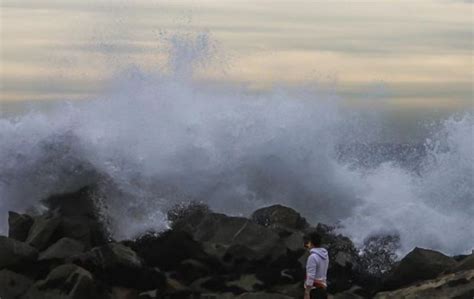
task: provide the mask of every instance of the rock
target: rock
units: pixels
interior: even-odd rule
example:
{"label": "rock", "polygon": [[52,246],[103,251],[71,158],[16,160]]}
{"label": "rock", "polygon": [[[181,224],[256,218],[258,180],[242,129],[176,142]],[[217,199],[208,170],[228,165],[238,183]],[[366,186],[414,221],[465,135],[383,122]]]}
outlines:
{"label": "rock", "polygon": [[111,291],[111,295],[110,297],[114,299],[135,299],[139,298],[139,293],[137,290],[128,288],[118,287],[112,287]]}
{"label": "rock", "polygon": [[233,245],[242,245],[252,250],[257,253],[259,259],[266,257],[276,257],[285,253],[286,249],[284,245],[277,234],[268,229],[254,223],[246,218],[238,217],[229,217],[222,214],[210,213],[203,218],[199,225],[193,228],[191,232],[195,240],[202,242],[206,242],[214,244],[219,244],[225,247],[229,247]]}
{"label": "rock", "polygon": [[453,259],[441,253],[431,250],[416,248],[402,259],[398,265],[390,272],[385,282],[384,283],[383,290],[392,290],[418,281],[436,278],[439,274],[452,269],[456,266],[456,261]]}
{"label": "rock", "polygon": [[430,280],[426,280],[411,286],[401,289],[389,292],[384,292],[376,294],[375,299],[388,299],[403,298],[407,299],[424,298],[457,298],[461,299],[464,298],[469,299],[474,297],[474,270],[466,271],[449,274]]}
{"label": "rock", "polygon": [[108,284],[128,288],[133,288],[139,290],[148,290],[163,286],[165,282],[165,278],[163,273],[157,269],[149,267],[145,267],[140,257],[130,248],[122,244],[116,243],[111,243],[103,246],[96,247],[85,253],[76,256],[73,260],[73,262],[87,269],[92,272],[98,277]]}
{"label": "rock", "polygon": [[13,298],[18,298],[26,292],[30,288],[33,283],[33,281],[28,278],[24,276],[5,269],[0,271],[0,298],[8,299]]}
{"label": "rock", "polygon": [[39,259],[40,261],[57,259],[64,260],[73,256],[82,253],[84,249],[84,245],[76,240],[68,238],[62,238],[52,245],[50,247],[40,254]]}
{"label": "rock", "polygon": [[60,223],[60,219],[56,216],[48,215],[43,215],[34,219],[34,222],[29,232],[26,242],[30,245],[38,249],[38,250],[42,250],[48,247],[53,242],[52,237]]}
{"label": "rock", "polygon": [[56,234],[57,239],[64,237],[72,238],[81,242],[87,249],[106,244],[110,239],[110,235],[102,221],[97,206],[97,201],[101,195],[96,186],[87,186],[77,191],[70,193],[55,195],[43,200],[50,210],[55,212],[61,220],[58,228]]}
{"label": "rock", "polygon": [[84,269],[76,265],[70,264],[64,264],[53,269],[44,280],[39,281],[35,283],[35,287],[30,289],[24,298],[31,299],[61,298],[68,299],[72,299],[89,298],[94,299],[105,298],[100,293],[94,281],[91,273]]}
{"label": "rock", "polygon": [[453,272],[456,272],[470,270],[474,270],[474,254],[471,254],[459,262],[457,266],[453,269]]}
{"label": "rock", "polygon": [[273,286],[269,289],[267,291],[280,294],[291,297],[292,298],[303,298],[304,294],[303,281],[301,281],[296,283],[290,284],[275,285]]}
{"label": "rock", "polygon": [[279,226],[297,230],[301,230],[306,228],[309,226],[305,218],[302,217],[299,213],[292,209],[281,205],[275,205],[263,208],[262,208],[255,211],[251,216],[252,221],[260,225],[267,227],[277,227]]}
{"label": "rock", "polygon": [[205,265],[209,265],[218,268],[220,264],[215,260],[213,261],[205,252],[201,244],[195,241],[189,233],[182,231],[170,230],[158,235],[150,234],[145,235],[132,242],[125,243],[129,246],[141,257],[148,266],[157,267],[165,271],[171,271],[176,269],[183,261],[191,259],[200,262]]}
{"label": "rock", "polygon": [[234,280],[229,282],[227,282],[227,286],[232,287],[236,287],[246,291],[247,292],[251,292],[258,291],[263,289],[263,282],[258,279],[255,274],[248,274],[241,276],[238,280]]}
{"label": "rock", "polygon": [[13,239],[23,242],[27,239],[29,231],[34,221],[32,217],[28,215],[24,214],[19,214],[15,212],[9,211],[8,214],[8,219],[9,231],[8,236]]}
{"label": "rock", "polygon": [[359,294],[364,292],[360,287],[356,286],[355,286],[350,289],[340,293],[334,294],[332,298],[335,299],[361,299],[370,297],[372,296],[364,296],[361,294]]}
{"label": "rock", "polygon": [[185,283],[189,284],[198,279],[202,277],[206,277],[210,275],[214,272],[213,270],[203,263],[199,261],[191,259],[188,259],[181,262],[180,264],[176,269],[178,278]]}
{"label": "rock", "polygon": [[38,251],[34,248],[22,242],[2,236],[0,236],[0,269],[7,267],[20,266],[23,264],[31,263],[37,260],[38,256]]}
{"label": "rock", "polygon": [[279,294],[274,293],[258,292],[256,293],[245,293],[235,298],[244,299],[294,299],[291,297]]}

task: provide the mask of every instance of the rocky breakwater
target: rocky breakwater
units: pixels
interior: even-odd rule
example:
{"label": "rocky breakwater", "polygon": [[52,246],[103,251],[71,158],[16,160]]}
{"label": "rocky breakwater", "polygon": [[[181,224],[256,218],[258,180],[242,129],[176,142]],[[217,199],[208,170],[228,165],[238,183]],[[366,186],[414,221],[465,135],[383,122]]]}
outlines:
{"label": "rocky breakwater", "polygon": [[183,204],[169,211],[168,217],[172,226],[170,230],[158,233],[150,232],[134,240],[116,241],[111,238],[96,208],[94,187],[87,187],[73,193],[53,196],[44,201],[49,210],[39,216],[9,212],[9,236],[0,236],[0,298],[144,298],[303,298],[302,282],[305,274],[304,267],[307,255],[303,247],[303,234],[316,229],[321,235],[331,257],[328,279],[328,290],[333,298],[472,298],[474,294],[474,255],[450,257],[434,251],[417,248],[396,263],[393,253],[397,240],[396,236],[375,236],[369,239],[363,251],[356,249],[350,239],[336,233],[331,227],[321,224],[312,226],[296,211],[287,207],[276,205],[257,210],[249,218],[228,216],[214,212],[204,205],[196,203]]}

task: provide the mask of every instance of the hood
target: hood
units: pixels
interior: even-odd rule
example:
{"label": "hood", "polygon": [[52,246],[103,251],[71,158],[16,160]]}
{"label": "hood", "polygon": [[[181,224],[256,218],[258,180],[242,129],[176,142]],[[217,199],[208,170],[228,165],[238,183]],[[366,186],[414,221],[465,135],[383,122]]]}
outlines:
{"label": "hood", "polygon": [[324,260],[328,259],[328,253],[326,249],[324,248],[314,248],[310,250],[311,254],[317,254],[320,258]]}

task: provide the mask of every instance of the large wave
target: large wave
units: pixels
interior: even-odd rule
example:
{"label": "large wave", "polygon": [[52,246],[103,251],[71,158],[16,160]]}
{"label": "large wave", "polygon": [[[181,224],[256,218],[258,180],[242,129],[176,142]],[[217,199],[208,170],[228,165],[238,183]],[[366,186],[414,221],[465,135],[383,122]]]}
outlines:
{"label": "large wave", "polygon": [[33,111],[18,117],[0,119],[0,219],[3,232],[6,228],[6,215],[8,210],[22,211],[41,208],[40,200],[51,194],[71,191],[88,184],[101,182],[105,191],[105,212],[115,238],[131,238],[151,229],[160,230],[167,227],[166,210],[180,201],[195,200],[206,202],[215,210],[237,215],[247,215],[256,208],[273,203],[281,203],[295,208],[311,221],[334,224],[360,244],[370,235],[382,233],[395,233],[400,235],[403,253],[415,246],[423,246],[455,254],[470,250],[474,247],[473,152],[473,116],[469,113],[445,120],[424,144],[422,153],[406,167],[395,154],[380,156],[377,150],[367,157],[378,163],[359,163],[368,159],[356,153],[349,159],[341,158],[341,147],[356,144],[374,148],[382,139],[383,116],[345,107],[335,93],[321,92],[309,87],[275,88],[266,92],[249,92],[245,87],[228,85],[216,87],[192,79],[192,71],[208,58],[207,38],[203,35],[192,41],[188,35],[184,40],[177,37],[171,40],[171,68],[160,69],[151,74],[132,67],[116,77],[107,92],[94,99],[59,104],[49,113]]}

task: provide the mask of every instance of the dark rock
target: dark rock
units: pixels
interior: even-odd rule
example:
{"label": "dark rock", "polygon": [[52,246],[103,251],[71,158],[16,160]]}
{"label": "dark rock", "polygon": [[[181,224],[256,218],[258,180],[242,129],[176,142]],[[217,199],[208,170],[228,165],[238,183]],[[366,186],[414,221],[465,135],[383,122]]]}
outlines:
{"label": "dark rock", "polygon": [[172,228],[175,230],[179,230],[188,231],[192,230],[194,226],[198,225],[207,214],[211,213],[210,209],[206,204],[192,201],[179,204],[170,209],[167,214],[167,218],[171,223]]}
{"label": "dark rock", "polygon": [[5,269],[0,271],[0,298],[7,299],[19,298],[30,288],[33,283],[33,281],[28,278],[24,276]]}
{"label": "dark rock", "polygon": [[8,236],[13,239],[23,242],[27,239],[29,231],[34,221],[32,217],[26,214],[19,214],[15,212],[9,211],[8,214],[8,219],[9,231]]}
{"label": "dark rock", "polygon": [[191,233],[196,241],[202,242],[206,242],[214,244],[218,244],[227,247],[234,245],[242,245],[252,250],[258,254],[258,258],[268,257],[266,256],[276,257],[285,253],[286,249],[283,243],[281,243],[278,235],[272,231],[254,223],[246,218],[238,217],[229,217],[223,214],[209,213],[202,220],[199,224],[191,229]]}
{"label": "dark rock", "polygon": [[436,278],[439,274],[452,269],[456,266],[456,262],[451,258],[441,253],[431,250],[416,248],[402,259],[393,269],[389,274],[384,284],[383,289],[386,290],[392,290],[419,281]]}
{"label": "dark rock", "polygon": [[461,261],[459,263],[453,270],[453,272],[463,271],[470,270],[474,270],[474,254],[472,254],[468,256]]}
{"label": "dark rock", "polygon": [[272,227],[279,226],[299,230],[305,229],[309,226],[305,218],[302,217],[299,213],[292,209],[281,205],[275,205],[263,208],[262,208],[254,212],[251,217],[252,221],[258,224],[262,225],[266,227]]}
{"label": "dark rock", "polygon": [[157,269],[144,266],[141,258],[130,248],[122,244],[116,243],[111,243],[106,245],[94,248],[90,251],[77,256],[73,259],[74,263],[78,264],[92,272],[99,278],[108,284],[118,286],[129,288],[134,288],[140,290],[148,290],[159,287],[164,285],[165,279],[164,274]]}
{"label": "dark rock", "polygon": [[26,264],[31,263],[37,260],[38,256],[38,251],[34,248],[22,242],[2,236],[0,236],[0,269],[7,267],[21,266],[22,264]]}
{"label": "dark rock", "polygon": [[60,219],[56,216],[46,214],[38,217],[34,219],[34,222],[29,232],[26,242],[30,245],[38,249],[38,250],[42,250],[46,248],[50,245],[55,241],[52,237],[60,223]]}
{"label": "dark rock", "polygon": [[75,192],[50,196],[44,201],[50,210],[55,212],[61,219],[59,226],[56,232],[56,240],[63,237],[75,239],[85,245],[86,249],[106,244],[110,239],[110,235],[104,224],[97,206],[102,195],[95,186],[87,186]]}
{"label": "dark rock", "polygon": [[132,242],[127,242],[126,245],[130,246],[144,261],[146,265],[159,268],[165,271],[171,271],[177,268],[184,260],[192,259],[213,267],[218,267],[218,261],[211,258],[205,253],[201,244],[195,241],[188,232],[171,230],[158,234],[147,234]]}
{"label": "dark rock", "polygon": [[76,265],[70,264],[64,264],[53,269],[44,280],[39,281],[35,283],[35,287],[30,289],[24,298],[31,299],[61,298],[74,299],[88,298],[95,299],[104,298],[104,294],[101,294],[95,282],[91,273],[84,269]]}
{"label": "dark rock", "polygon": [[469,270],[441,276],[431,280],[426,280],[410,286],[408,287],[388,292],[383,292],[379,293],[374,297],[377,299],[408,298],[438,298],[471,299],[474,295],[474,270]]}
{"label": "dark rock", "polygon": [[52,260],[57,259],[64,260],[71,257],[79,254],[83,252],[84,248],[83,244],[73,239],[67,238],[62,238],[52,245],[50,247],[40,254],[39,259],[40,261],[47,260]]}

